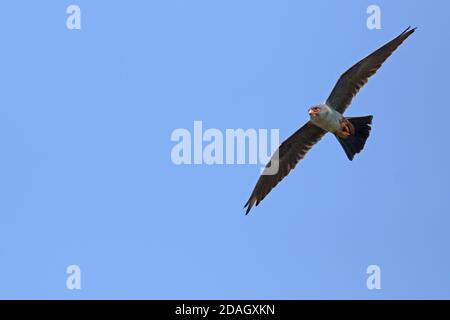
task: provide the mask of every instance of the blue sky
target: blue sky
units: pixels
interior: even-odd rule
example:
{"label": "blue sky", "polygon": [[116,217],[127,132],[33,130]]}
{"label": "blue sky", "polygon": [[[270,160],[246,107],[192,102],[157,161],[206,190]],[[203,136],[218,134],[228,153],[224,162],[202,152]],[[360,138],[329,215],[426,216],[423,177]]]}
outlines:
{"label": "blue sky", "polygon": [[[97,298],[178,299],[305,299],[450,298],[450,232],[448,121],[450,114],[447,102],[450,47],[447,31],[448,1],[376,1],[381,8],[382,30],[368,30],[366,9],[373,1],[347,1],[345,5],[334,1],[179,1],[76,1],[81,9],[82,30],[66,29],[66,9],[72,1],[38,1],[10,1],[3,4],[0,16],[1,54],[0,93],[0,298],[89,299]],[[332,135],[322,140],[291,173],[248,217],[242,209],[257,179],[260,165],[174,165],[171,160],[171,132],[178,128],[192,129],[194,120],[202,120],[205,128],[279,128],[281,140],[287,137],[308,119],[307,107],[324,101],[339,75],[351,65],[405,29],[409,24],[420,28],[391,57],[354,100],[347,115],[374,115],[373,129],[364,151],[350,163]],[[66,289],[66,267],[74,264],[80,266],[82,290]],[[381,290],[366,289],[366,267],[375,264],[381,267]]]}

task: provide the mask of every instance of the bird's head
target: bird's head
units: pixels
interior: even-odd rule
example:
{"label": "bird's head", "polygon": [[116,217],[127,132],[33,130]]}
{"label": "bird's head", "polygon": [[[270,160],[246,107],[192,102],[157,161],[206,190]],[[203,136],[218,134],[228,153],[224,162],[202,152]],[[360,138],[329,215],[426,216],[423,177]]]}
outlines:
{"label": "bird's head", "polygon": [[311,118],[318,117],[316,116],[320,114],[324,111],[322,107],[320,106],[311,106],[313,107],[309,108],[308,112]]}

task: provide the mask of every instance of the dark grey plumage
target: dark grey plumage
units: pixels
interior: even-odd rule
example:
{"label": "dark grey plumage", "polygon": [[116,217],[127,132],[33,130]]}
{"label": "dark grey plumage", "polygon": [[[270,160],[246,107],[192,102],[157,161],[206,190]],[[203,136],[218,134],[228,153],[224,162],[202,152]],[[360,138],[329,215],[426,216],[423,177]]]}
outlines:
{"label": "dark grey plumage", "polygon": [[289,173],[311,148],[315,144],[325,135],[326,131],[316,126],[310,122],[308,122],[282,143],[266,166],[266,170],[274,166],[278,166],[278,170],[277,173],[272,175],[263,173],[259,178],[257,183],[249,199],[245,205],[247,208],[246,213],[247,215],[254,204],[258,205],[271,190]]}
{"label": "dark grey plumage", "polygon": [[355,155],[363,150],[366,141],[370,133],[373,116],[369,115],[370,116],[356,117],[347,117],[346,119],[353,125],[355,132],[353,135],[349,136],[345,139],[338,137],[337,138],[339,142],[343,148],[349,160],[352,161]]}
{"label": "dark grey plumage", "polygon": [[340,113],[344,113],[347,108],[350,104],[353,98],[368,81],[368,78],[375,74],[384,62],[398,47],[407,38],[417,29],[409,27],[398,36],[357,63],[340,76],[331,93],[325,103]]}
{"label": "dark grey plumage", "polygon": [[[266,170],[278,159],[279,171],[273,175],[266,175],[263,173],[259,178],[250,197],[244,207],[247,208],[246,213],[247,215],[252,207],[259,204],[266,196],[296,165],[305,155],[313,145],[317,143],[327,132],[309,121],[295,133],[282,143],[269,162],[266,166]],[[331,93],[324,104],[342,114],[350,104],[353,98],[358,92],[367,82],[369,77],[376,73],[387,58],[398,48],[400,44],[412,34],[417,29],[409,27],[395,38],[358,62],[340,76]],[[340,142],[344,149],[349,159],[352,160],[355,154],[361,151],[370,132],[371,116],[359,118],[365,120],[361,123],[354,119],[357,131],[357,136],[353,137],[346,141]],[[347,118],[351,123],[352,118]]]}

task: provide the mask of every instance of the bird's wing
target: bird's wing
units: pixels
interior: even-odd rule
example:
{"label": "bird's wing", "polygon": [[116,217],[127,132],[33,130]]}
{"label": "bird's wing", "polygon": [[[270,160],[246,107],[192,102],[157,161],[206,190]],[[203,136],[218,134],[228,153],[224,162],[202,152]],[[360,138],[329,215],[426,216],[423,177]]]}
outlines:
{"label": "bird's wing", "polygon": [[271,158],[258,180],[252,193],[244,208],[247,207],[246,215],[247,215],[254,204],[258,205],[271,190],[289,173],[311,148],[315,144],[322,138],[326,131],[316,126],[310,122],[308,122],[282,143]]}
{"label": "bird's wing", "polygon": [[395,38],[354,65],[344,73],[340,77],[327,100],[326,104],[341,113],[343,113],[350,104],[354,96],[356,95],[363,85],[367,83],[369,77],[376,73],[376,72],[390,55],[396,50],[399,45],[413,33],[417,29],[408,27],[408,28]]}

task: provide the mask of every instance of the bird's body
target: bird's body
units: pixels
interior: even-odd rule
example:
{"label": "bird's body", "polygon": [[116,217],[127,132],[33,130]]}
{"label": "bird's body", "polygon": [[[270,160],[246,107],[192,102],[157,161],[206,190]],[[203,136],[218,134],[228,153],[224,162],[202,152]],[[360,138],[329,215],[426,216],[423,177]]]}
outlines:
{"label": "bird's body", "polygon": [[[341,130],[341,123],[343,119],[343,115],[327,105],[325,102],[312,108],[317,108],[322,111],[315,116],[311,116],[310,120],[313,124],[319,127],[328,132],[335,133]],[[310,113],[310,115],[314,114],[311,111]]]}
{"label": "bird's body", "polygon": [[344,117],[344,112],[351,103],[353,98],[373,74],[380,68],[383,63],[416,29],[408,27],[404,32],[354,65],[341,75],[325,103],[320,104],[309,108],[310,120],[282,143],[274,154],[261,175],[249,199],[243,208],[247,207],[246,215],[254,205],[258,205],[265,197],[296,165],[317,142],[327,133],[334,134],[345,152],[349,160],[353,160],[354,155],[362,151],[371,130],[372,116],[354,117]]}

